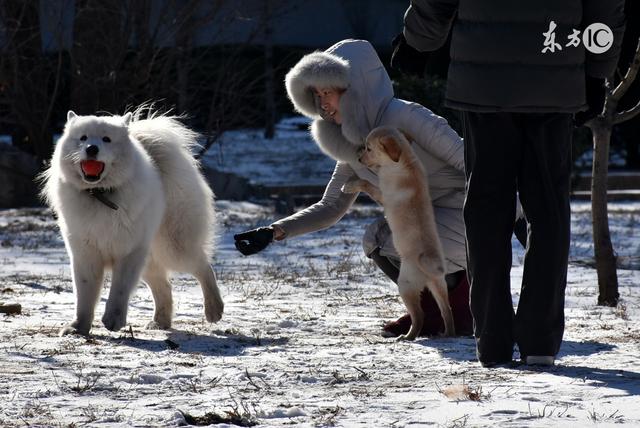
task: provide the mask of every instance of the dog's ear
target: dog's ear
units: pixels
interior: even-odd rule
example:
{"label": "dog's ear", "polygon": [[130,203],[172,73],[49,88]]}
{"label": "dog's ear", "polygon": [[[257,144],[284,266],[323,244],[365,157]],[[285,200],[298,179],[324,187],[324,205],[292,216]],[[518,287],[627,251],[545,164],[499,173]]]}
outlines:
{"label": "dog's ear", "polygon": [[401,149],[398,143],[393,137],[389,136],[383,136],[380,141],[383,149],[387,154],[392,161],[398,162],[401,154]]}
{"label": "dog's ear", "polygon": [[67,122],[69,122],[77,117],[77,114],[71,110],[69,110],[67,114]]}
{"label": "dog's ear", "polygon": [[123,117],[122,115],[123,123],[125,124],[123,125],[128,127],[131,121],[132,115],[132,113],[131,112],[127,112]]}
{"label": "dog's ear", "polygon": [[409,133],[401,129],[398,130],[402,133],[402,134],[407,140],[409,142],[414,142],[415,140]]}

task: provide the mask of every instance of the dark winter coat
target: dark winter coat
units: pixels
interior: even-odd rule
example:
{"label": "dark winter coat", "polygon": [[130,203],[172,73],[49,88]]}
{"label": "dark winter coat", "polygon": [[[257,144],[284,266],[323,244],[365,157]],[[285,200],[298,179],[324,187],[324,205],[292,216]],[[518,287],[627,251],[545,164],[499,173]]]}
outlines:
{"label": "dark winter coat", "polygon": [[[445,105],[462,110],[481,111],[544,112],[577,112],[586,108],[585,93],[585,73],[593,77],[609,77],[614,73],[624,30],[623,0],[412,0],[405,16],[404,35],[409,45],[420,51],[432,51],[443,45],[452,26],[451,61],[449,69]],[[613,46],[603,54],[592,54],[586,50],[582,42],[577,46],[566,46],[573,31],[579,29],[581,41],[584,28],[595,22],[607,24],[613,32]],[[543,34],[549,31],[551,21],[556,22],[555,42],[561,45],[561,50],[543,52],[545,38]]]}

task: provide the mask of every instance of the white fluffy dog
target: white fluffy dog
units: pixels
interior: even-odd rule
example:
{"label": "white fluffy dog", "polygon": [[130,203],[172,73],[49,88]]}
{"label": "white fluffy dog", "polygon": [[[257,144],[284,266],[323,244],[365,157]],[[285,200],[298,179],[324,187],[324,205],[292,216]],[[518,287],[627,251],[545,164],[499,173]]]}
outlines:
{"label": "white fluffy dog", "polygon": [[[129,298],[141,277],[151,290],[155,304],[154,318],[147,328],[170,329],[173,311],[172,291],[168,276],[170,270],[192,273],[200,283],[204,297],[204,312],[208,321],[215,322],[222,318],[223,302],[209,261],[212,254],[216,220],[213,205],[213,193],[202,176],[190,150],[196,141],[197,134],[180,123],[173,117],[152,113],[144,107],[123,116],[78,116],[70,110],[63,134],[55,148],[50,167],[43,175],[44,184],[43,195],[58,217],[58,222],[70,257],[76,300],[76,318],[61,330],[60,334],[89,334],[106,269],[112,269],[112,282],[102,322],[108,330],[116,331],[125,326]],[[145,110],[149,113],[148,118],[140,119]]]}

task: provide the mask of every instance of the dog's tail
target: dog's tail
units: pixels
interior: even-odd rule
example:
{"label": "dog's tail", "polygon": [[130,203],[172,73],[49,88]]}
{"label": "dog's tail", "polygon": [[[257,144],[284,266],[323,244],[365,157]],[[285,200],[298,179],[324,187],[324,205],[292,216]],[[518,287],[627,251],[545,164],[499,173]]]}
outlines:
{"label": "dog's tail", "polygon": [[58,159],[60,155],[59,151],[55,150],[45,169],[37,174],[35,178],[35,182],[39,188],[39,193],[38,195],[40,200],[51,208],[56,212],[60,210],[59,201],[55,196],[59,182],[59,177],[57,170],[54,166],[58,164]]}
{"label": "dog's tail", "polygon": [[[181,123],[182,117],[154,111],[153,105],[144,104],[132,111],[132,120],[129,126],[130,134],[139,141],[153,160],[161,174],[167,197],[167,220],[172,230],[185,236],[196,236],[195,230],[184,230],[190,227],[196,228],[200,225],[209,231],[203,245],[208,256],[212,256],[218,234],[216,216],[214,208],[214,194],[201,171],[199,162],[194,158],[193,153],[198,146],[199,134]],[[202,226],[202,221],[206,221],[206,226]]]}
{"label": "dog's tail", "polygon": [[162,112],[155,110],[153,104],[142,104],[132,111],[132,119],[129,129],[133,136],[139,140],[156,163],[161,167],[172,161],[172,156],[177,154],[182,161],[199,168],[199,164],[195,159],[192,154],[198,144],[199,134],[186,126],[181,121],[184,117]]}

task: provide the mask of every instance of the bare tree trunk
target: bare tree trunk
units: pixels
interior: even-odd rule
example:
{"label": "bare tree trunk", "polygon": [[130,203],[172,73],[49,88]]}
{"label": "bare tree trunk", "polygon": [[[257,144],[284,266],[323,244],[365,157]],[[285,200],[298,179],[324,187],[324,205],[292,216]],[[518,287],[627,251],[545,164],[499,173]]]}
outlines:
{"label": "bare tree trunk", "polygon": [[616,260],[611,240],[608,222],[608,203],[607,190],[610,141],[613,123],[613,117],[617,107],[618,101],[613,95],[611,88],[613,78],[608,78],[603,112],[599,116],[589,121],[588,125],[592,132],[594,152],[593,156],[591,194],[592,210],[592,221],[594,252],[599,287],[598,304],[615,307],[619,299]]}
{"label": "bare tree trunk", "polygon": [[[50,119],[50,113],[60,77],[61,56],[58,56],[57,74],[52,76],[53,68],[42,50],[39,10],[39,2],[35,1],[3,0],[0,4],[0,12],[2,16],[2,32],[5,38],[2,49],[1,79],[8,83],[8,96],[13,123],[18,129],[13,135],[20,136],[13,141],[21,150],[35,154],[39,165],[43,166],[45,161],[49,159],[53,149],[53,143]],[[48,87],[50,80],[55,82],[53,97]]]}
{"label": "bare tree trunk", "polygon": [[188,112],[189,108],[189,100],[188,81],[189,69],[188,58],[190,50],[186,43],[184,44],[179,44],[177,48],[177,53],[178,57],[176,62],[177,74],[177,113],[182,114]]}
{"label": "bare tree trunk", "polygon": [[71,52],[72,74],[71,108],[80,114],[93,114],[100,110],[104,110],[115,113],[120,104],[121,89],[118,85],[119,75],[122,61],[126,52],[128,40],[123,40],[122,28],[123,24],[122,5],[119,0],[77,0],[75,4],[75,16],[73,30],[73,44]]}
{"label": "bare tree trunk", "polygon": [[190,103],[189,92],[189,73],[191,66],[190,55],[192,48],[192,43],[194,27],[194,15],[196,12],[199,0],[187,2],[179,2],[176,4],[177,8],[176,13],[178,24],[176,39],[176,46],[177,56],[176,60],[177,80],[177,109],[180,114],[188,112]]}
{"label": "bare tree trunk", "polygon": [[593,138],[594,150],[591,191],[593,239],[599,290],[598,305],[616,306],[619,298],[618,287],[618,281],[616,269],[616,257],[613,250],[608,222],[607,185],[609,154],[609,146],[611,134],[611,123],[607,124],[602,121],[596,121],[591,127]]}
{"label": "bare tree trunk", "polygon": [[378,25],[379,17],[375,15],[373,8],[375,8],[374,2],[370,2],[366,0],[342,0],[341,2],[344,14],[353,31],[353,37],[357,39],[370,39],[375,33],[377,25]]}
{"label": "bare tree trunk", "polygon": [[268,139],[273,139],[275,132],[276,109],[275,102],[274,64],[273,63],[273,37],[271,0],[264,0],[264,42],[265,64],[265,129],[264,136]]}
{"label": "bare tree trunk", "polygon": [[617,112],[619,102],[633,82],[640,68],[640,39],[633,60],[625,75],[613,90],[613,78],[607,79],[607,87],[604,106],[601,114],[585,124],[592,130],[594,146],[592,181],[592,216],[594,249],[599,288],[598,305],[616,306],[619,298],[616,259],[611,240],[608,223],[607,190],[607,183],[610,139],[613,125],[630,119],[640,113],[640,101],[633,107],[627,111]]}

